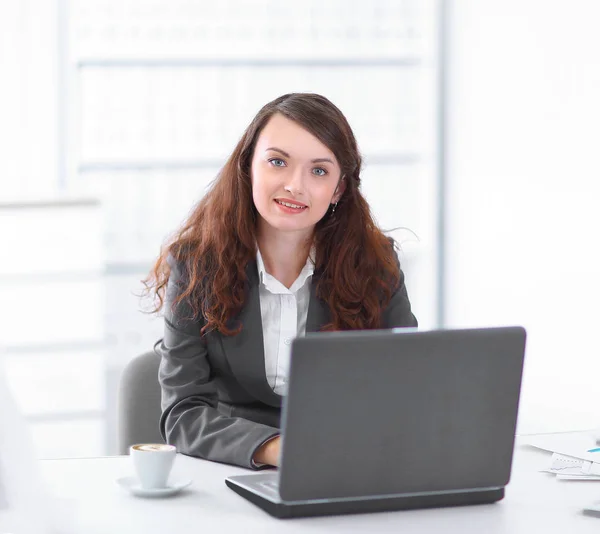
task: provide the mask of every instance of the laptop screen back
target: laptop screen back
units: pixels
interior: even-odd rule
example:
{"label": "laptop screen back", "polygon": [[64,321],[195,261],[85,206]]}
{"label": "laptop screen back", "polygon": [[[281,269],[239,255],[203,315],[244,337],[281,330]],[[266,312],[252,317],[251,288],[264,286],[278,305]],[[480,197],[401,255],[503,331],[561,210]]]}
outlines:
{"label": "laptop screen back", "polygon": [[519,327],[421,332],[410,330],[368,331],[312,334],[293,342],[288,394],[284,402],[282,425],[283,435],[279,490],[282,500],[294,501],[453,491],[502,487],[508,482],[510,476],[525,346],[525,331]]}

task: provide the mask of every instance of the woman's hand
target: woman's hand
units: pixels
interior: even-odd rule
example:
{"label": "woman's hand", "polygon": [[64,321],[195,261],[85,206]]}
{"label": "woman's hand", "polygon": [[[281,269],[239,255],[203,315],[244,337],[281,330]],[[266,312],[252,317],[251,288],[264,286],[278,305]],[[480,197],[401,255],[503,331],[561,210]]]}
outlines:
{"label": "woman's hand", "polygon": [[274,466],[279,466],[280,444],[280,436],[276,436],[275,438],[269,440],[256,450],[253,458],[254,462],[261,464],[266,464]]}

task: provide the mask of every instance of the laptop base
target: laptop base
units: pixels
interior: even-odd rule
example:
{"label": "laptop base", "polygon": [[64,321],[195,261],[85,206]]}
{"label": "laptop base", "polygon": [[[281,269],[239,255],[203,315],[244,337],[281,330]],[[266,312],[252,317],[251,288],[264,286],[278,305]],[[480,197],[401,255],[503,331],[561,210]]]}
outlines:
{"label": "laptop base", "polygon": [[280,519],[321,516],[405,510],[484,504],[489,504],[502,499],[505,493],[504,488],[474,492],[455,493],[439,495],[430,495],[368,499],[364,500],[291,504],[280,502],[273,502],[231,481],[225,480],[228,487],[272,516]]}

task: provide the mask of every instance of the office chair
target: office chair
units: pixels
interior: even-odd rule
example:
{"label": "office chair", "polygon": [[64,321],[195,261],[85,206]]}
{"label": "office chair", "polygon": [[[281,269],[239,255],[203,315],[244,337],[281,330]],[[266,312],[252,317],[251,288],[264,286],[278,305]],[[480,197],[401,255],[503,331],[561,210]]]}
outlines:
{"label": "office chair", "polygon": [[118,389],[118,444],[119,454],[126,455],[130,445],[137,443],[160,443],[164,442],[159,430],[159,420],[161,413],[161,393],[158,381],[158,369],[161,357],[152,350],[136,357],[127,364],[121,376]]}

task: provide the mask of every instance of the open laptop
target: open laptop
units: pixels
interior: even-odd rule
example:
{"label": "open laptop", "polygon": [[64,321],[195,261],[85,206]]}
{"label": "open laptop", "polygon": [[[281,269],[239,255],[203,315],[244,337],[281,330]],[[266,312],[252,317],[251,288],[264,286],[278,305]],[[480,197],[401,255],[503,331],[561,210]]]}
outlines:
{"label": "open laptop", "polygon": [[272,515],[281,518],[490,503],[502,499],[510,476],[524,357],[526,333],[520,326],[480,329],[422,331],[403,329],[310,334],[293,342],[288,392],[282,407],[282,446],[279,470],[226,478],[227,486]]}

